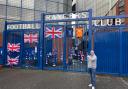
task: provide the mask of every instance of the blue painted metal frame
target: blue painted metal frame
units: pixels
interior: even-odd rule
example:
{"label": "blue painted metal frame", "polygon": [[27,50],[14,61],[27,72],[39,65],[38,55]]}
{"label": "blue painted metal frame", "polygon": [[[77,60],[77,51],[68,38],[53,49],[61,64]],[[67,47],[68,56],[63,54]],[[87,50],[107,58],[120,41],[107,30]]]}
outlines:
{"label": "blue painted metal frame", "polygon": [[3,33],[3,54],[4,52],[3,59],[3,66],[6,62],[7,56],[7,44],[6,46],[7,42],[6,44],[7,36],[6,38],[7,32],[7,22],[5,20],[5,29]]}
{"label": "blue painted metal frame", "polygon": [[[29,31],[34,31],[32,30],[40,32],[39,33],[39,40],[41,40],[40,38],[41,36],[41,31],[40,33],[41,29],[42,28],[38,29],[28,29],[30,30],[26,29],[20,29],[10,30],[8,29],[7,31],[7,27],[8,25],[19,24],[37,24],[35,23],[41,24],[41,21],[26,21],[12,22],[6,22],[5,20],[5,29],[3,33],[5,33],[3,35],[4,39],[3,43],[4,55],[4,61],[3,59],[4,63],[3,64],[5,65],[7,61],[6,58],[7,60],[7,39],[6,35],[7,37],[7,32],[17,32],[17,31],[21,32],[21,38],[22,36],[21,43],[21,49],[20,56],[21,58],[19,59],[23,58],[23,54],[22,56],[23,52],[23,50],[22,50],[24,46],[24,39],[23,41],[24,37],[24,32]],[[40,60],[39,61],[37,65],[38,68],[41,69],[42,69],[42,65],[41,62],[42,64],[42,59],[41,58],[40,55],[41,54],[43,53],[37,53],[39,55],[37,56],[39,60],[40,58],[41,60]],[[38,52],[40,52],[40,47],[39,47],[41,42],[39,41],[37,51],[38,49]],[[21,66],[21,63],[20,64]]]}
{"label": "blue painted metal frame", "polygon": [[[117,74],[116,72],[116,74],[111,72],[110,74],[109,72],[103,73],[102,71],[103,74],[107,74],[118,75],[123,76],[124,74],[124,76],[128,75],[128,73],[124,73],[123,71],[127,69],[128,69],[128,68],[124,68],[123,64],[124,66],[124,60],[126,59],[122,59],[124,58],[122,57],[126,55],[123,55],[123,47],[122,49],[123,45],[123,41],[122,43],[123,37],[122,33],[123,29],[124,29],[128,28],[128,25],[127,24],[124,24],[115,26],[114,25],[110,26],[93,26],[94,30],[96,28],[102,29],[100,30],[104,29],[108,29],[108,31],[110,27],[110,29],[113,28],[119,29],[119,34],[118,32],[119,36],[119,51],[120,49],[119,54],[119,73]],[[100,17],[96,17],[92,18],[95,20],[100,19],[108,19],[121,18],[128,18],[128,16],[122,16],[124,15],[120,16],[106,16]],[[101,72],[99,73],[101,74]]]}
{"label": "blue painted metal frame", "polygon": [[40,65],[40,69],[43,69],[44,65],[45,53],[45,47],[44,46],[45,42],[44,44],[45,40],[44,32],[45,18],[45,14],[43,14],[45,13],[41,14],[41,22],[42,20],[41,24],[40,37],[40,63],[41,61]]}
{"label": "blue painted metal frame", "polygon": [[123,72],[121,71],[123,70],[122,63],[123,65],[122,58],[122,45],[123,47],[122,42],[122,30],[124,29],[120,28],[119,29],[119,33],[120,39],[119,37],[120,41],[119,40],[120,48],[120,65],[119,63],[120,67],[120,74],[121,76]]}
{"label": "blue painted metal frame", "polygon": [[89,31],[89,46],[88,53],[91,49],[92,51],[92,9],[90,9],[89,12],[89,29],[88,27]]}
{"label": "blue painted metal frame", "polygon": [[[42,14],[42,20],[44,23],[43,24],[44,26],[41,27],[44,27],[45,25],[47,23],[61,22],[65,22],[66,24],[62,25],[46,25],[47,26],[64,26],[64,31],[63,46],[63,70],[66,71],[67,71],[66,56],[66,30],[67,26],[71,26],[84,25],[88,25],[86,23],[82,24],[67,24],[67,23],[67,22],[72,21],[86,21],[86,19],[80,18],[74,19],[70,19],[56,20],[44,20],[45,18],[45,16],[50,15],[65,14],[73,13],[74,12],[70,12],[66,13],[50,13]],[[89,37],[93,36],[90,34],[92,33],[91,28],[92,30],[92,10],[91,9],[86,11],[81,11],[78,13],[83,12],[88,12],[89,14],[89,18],[88,16],[89,20],[89,26],[90,24],[89,29],[90,29],[89,32],[89,34],[90,32]],[[44,55],[43,60],[45,60],[45,55],[44,57],[45,53],[45,50],[46,52],[45,48],[44,46],[43,53],[44,54],[43,57]],[[90,39],[89,43],[90,41],[91,43],[91,37]],[[88,44],[91,45],[92,44],[90,43]],[[50,70],[52,69],[53,71],[54,67],[53,70],[51,67]],[[45,40],[45,38],[42,39]],[[90,45],[90,49],[91,49],[91,47]],[[80,70],[75,70],[78,71]]]}
{"label": "blue painted metal frame", "polygon": [[47,13],[44,15],[53,15],[62,14],[66,14],[75,13],[88,12],[89,12],[90,8],[89,10],[78,11],[66,12],[54,13]]}
{"label": "blue painted metal frame", "polygon": [[[20,38],[20,42],[21,40],[20,45],[21,43],[20,52],[20,58],[19,56],[20,61],[18,65],[19,66],[21,66],[21,59],[23,55],[22,54],[23,50],[22,50],[24,43],[23,45],[23,40],[24,39]],[[23,35],[23,31],[24,30],[12,30],[14,31],[10,30],[7,30],[6,32],[6,37],[11,31],[12,32],[20,32],[21,36]],[[7,61],[6,58],[7,60],[7,55],[8,55],[6,50],[6,57],[4,65],[5,64],[6,65]],[[5,45],[7,50],[7,41],[8,43],[7,36],[6,38],[6,44]],[[23,37],[24,37],[25,36],[23,36]]]}
{"label": "blue painted metal frame", "polygon": [[[55,20],[47,20],[46,23],[50,23],[59,22],[64,22],[77,21],[89,21],[90,18],[78,18],[76,19],[69,19]],[[126,15],[120,15],[118,16],[103,16],[91,17],[93,21],[94,20],[104,19],[108,19],[121,18],[128,18],[128,16]],[[90,14],[91,16],[92,10],[90,9],[87,11],[91,12]]]}
{"label": "blue painted metal frame", "polygon": [[[57,25],[51,25],[54,26],[64,26],[64,36],[63,40],[64,42],[63,47],[64,45],[63,54],[64,52],[63,57],[63,59],[66,59],[66,30],[67,26],[83,25],[88,25],[89,27],[88,26],[89,36],[89,47],[88,51],[90,51],[92,48],[92,31],[93,33],[92,29],[98,28],[102,29],[115,28],[120,28],[119,32],[120,38],[119,37],[120,41],[119,40],[120,48],[120,75],[124,74],[123,73],[123,65],[122,67],[123,61],[121,60],[123,55],[122,52],[123,51],[122,48],[123,44],[122,43],[122,29],[127,28],[128,28],[128,26],[123,24],[118,26],[93,26],[92,23],[93,20],[106,19],[122,18],[128,18],[128,16],[121,15],[119,16],[106,16],[92,17],[92,11],[91,9],[86,11],[80,11],[83,12],[87,12],[89,13],[89,17],[88,18],[84,18],[70,19],[54,20],[45,20],[45,16],[48,15],[64,14],[68,14],[66,13],[42,13],[41,17],[41,21],[27,21],[11,22],[5,22],[5,28],[3,38],[4,36],[3,44],[4,56],[3,54],[4,58],[3,64],[4,62],[5,64],[5,59],[7,59],[7,44],[6,46],[7,42],[6,39],[7,39],[6,35],[7,31],[7,25],[10,24],[32,24],[37,23],[41,24],[41,27],[39,31],[39,42],[38,46],[39,46],[38,52],[39,50],[38,57],[40,62],[39,63],[38,67],[43,70],[44,68],[44,63],[43,65],[45,58],[45,51],[46,53],[45,45],[45,41],[44,32],[46,24],[47,23],[62,22],[78,21],[87,21],[90,23],[86,24],[87,23],[81,24],[73,24]],[[64,69],[63,67],[64,71],[68,68],[67,67],[66,60],[63,61]],[[23,43],[23,39],[21,43],[22,45]],[[28,29],[24,29],[23,31],[27,30]],[[22,34],[23,36],[24,31]],[[22,54],[23,53],[19,54],[22,55]],[[68,12],[71,13],[73,12]],[[110,74],[112,74],[111,72]]]}
{"label": "blue painted metal frame", "polygon": [[[128,71],[126,74],[126,69],[127,71],[128,67],[124,67],[124,63],[126,65],[125,61],[126,63],[126,59],[123,59],[126,57],[127,59],[127,57],[125,53],[123,52],[127,52],[123,49],[124,44],[123,46],[124,42],[123,44],[124,37],[123,33],[125,32],[123,32],[125,28],[126,30],[128,27],[127,25],[122,25],[120,26],[112,26],[108,27],[110,26],[100,27],[101,26],[97,27],[94,28],[98,29],[103,30],[105,29],[109,30],[110,29],[114,29],[112,28],[117,29],[118,29],[117,33],[116,34],[118,35],[119,39],[117,43],[119,44],[119,49],[118,47],[119,51],[119,60],[118,65],[119,63],[118,67],[119,65],[118,73],[110,72],[96,72],[99,74],[109,74],[121,76],[127,76],[128,75]],[[124,57],[122,56],[126,56]]]}
{"label": "blue painted metal frame", "polygon": [[63,45],[63,63],[64,67],[63,65],[64,68],[62,69],[67,70],[66,57],[66,34],[67,22],[64,27],[64,32]]}
{"label": "blue painted metal frame", "polygon": [[[24,41],[24,31],[25,30],[21,31],[21,44],[20,49],[21,53],[20,51],[20,56],[21,58],[20,59],[24,58],[23,57],[23,53]],[[20,61],[20,65],[23,65],[21,63]]]}

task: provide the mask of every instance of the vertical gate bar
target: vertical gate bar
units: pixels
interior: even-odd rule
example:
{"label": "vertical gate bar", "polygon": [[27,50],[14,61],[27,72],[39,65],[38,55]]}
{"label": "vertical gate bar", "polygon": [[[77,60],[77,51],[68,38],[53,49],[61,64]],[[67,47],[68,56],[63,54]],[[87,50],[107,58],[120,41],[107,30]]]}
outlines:
{"label": "vertical gate bar", "polygon": [[39,41],[40,45],[40,52],[38,56],[39,60],[40,60],[39,63],[39,69],[42,69],[43,71],[43,65],[44,67],[43,62],[45,58],[44,55],[45,52],[44,47],[44,30],[45,18],[45,14],[43,12],[41,15],[41,27],[39,35],[40,39],[40,43]]}
{"label": "vertical gate bar", "polygon": [[3,65],[5,65],[7,57],[7,41],[6,43],[7,39],[7,22],[5,20],[5,28],[3,34],[3,62],[2,60]]}
{"label": "vertical gate bar", "polygon": [[92,38],[92,9],[89,9],[89,46],[88,50],[89,52],[92,48],[92,40],[91,42]]}
{"label": "vertical gate bar", "polygon": [[94,31],[92,31],[92,38],[91,45],[93,46],[90,48],[94,50]]}
{"label": "vertical gate bar", "polygon": [[63,45],[63,66],[64,64],[63,68],[65,72],[67,70],[66,57],[66,34],[67,22],[64,26],[64,32]]}
{"label": "vertical gate bar", "polygon": [[24,44],[24,30],[21,30],[20,35],[21,33],[21,37],[20,50],[20,66],[22,66],[22,61],[25,60],[21,58],[23,58]]}
{"label": "vertical gate bar", "polygon": [[119,70],[120,74],[121,75],[122,75],[123,65],[122,52],[122,39],[123,41],[122,36],[122,32],[123,28],[119,28],[119,37],[120,41],[119,39],[120,45],[120,59],[119,64],[120,62],[119,66],[120,64],[120,72]]}
{"label": "vertical gate bar", "polygon": [[85,48],[86,48],[85,52],[87,52],[87,24],[85,25],[86,27],[85,38]]}
{"label": "vertical gate bar", "polygon": [[[37,62],[36,67],[38,68],[40,64],[40,32],[41,28],[39,29],[38,30],[38,39],[37,50],[37,54],[36,52],[37,56],[36,54],[37,58]],[[41,26],[41,23],[40,24]]]}

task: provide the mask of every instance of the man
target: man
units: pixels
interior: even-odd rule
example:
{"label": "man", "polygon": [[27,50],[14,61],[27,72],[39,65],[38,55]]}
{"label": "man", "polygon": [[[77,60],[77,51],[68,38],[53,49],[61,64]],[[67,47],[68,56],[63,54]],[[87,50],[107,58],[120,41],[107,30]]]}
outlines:
{"label": "man", "polygon": [[96,73],[97,61],[97,57],[94,52],[95,51],[91,50],[90,55],[87,55],[88,63],[88,68],[91,79],[91,83],[87,86],[92,87],[92,89],[95,89],[96,83]]}
{"label": "man", "polygon": [[55,67],[57,63],[57,49],[53,49],[53,65],[51,66]]}

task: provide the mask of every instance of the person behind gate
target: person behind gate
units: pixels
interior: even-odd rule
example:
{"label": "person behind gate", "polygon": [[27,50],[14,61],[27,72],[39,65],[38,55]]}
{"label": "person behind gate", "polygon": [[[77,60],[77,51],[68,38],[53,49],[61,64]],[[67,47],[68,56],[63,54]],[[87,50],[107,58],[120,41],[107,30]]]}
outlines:
{"label": "person behind gate", "polygon": [[87,54],[88,67],[88,71],[90,75],[90,84],[87,86],[92,87],[92,89],[95,89],[96,83],[96,73],[97,61],[97,57],[92,49],[90,52],[90,55]]}

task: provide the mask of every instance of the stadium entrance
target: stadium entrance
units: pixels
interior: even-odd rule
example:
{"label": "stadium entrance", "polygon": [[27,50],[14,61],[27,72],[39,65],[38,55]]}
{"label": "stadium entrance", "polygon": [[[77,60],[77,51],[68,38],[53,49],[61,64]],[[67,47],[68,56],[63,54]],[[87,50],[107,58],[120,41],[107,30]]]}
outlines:
{"label": "stadium entrance", "polygon": [[10,22],[6,22],[5,27],[6,27],[4,33],[4,49],[3,47],[4,54],[4,58],[3,59],[4,65],[13,67],[34,68],[44,70],[55,70],[72,71],[87,72],[87,59],[86,57],[90,50],[93,49],[98,57],[97,68],[97,73],[114,74],[127,75],[128,73],[127,51],[128,47],[127,46],[128,42],[127,40],[128,32],[127,28],[128,28],[127,24],[124,19],[128,18],[128,16],[108,16],[96,17],[92,17],[92,10],[88,10],[86,11],[67,13],[46,13],[41,15],[41,20],[39,21],[28,21]]}

